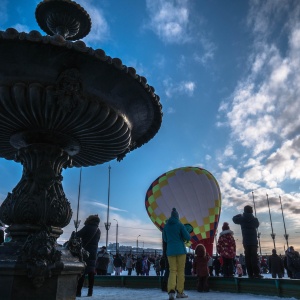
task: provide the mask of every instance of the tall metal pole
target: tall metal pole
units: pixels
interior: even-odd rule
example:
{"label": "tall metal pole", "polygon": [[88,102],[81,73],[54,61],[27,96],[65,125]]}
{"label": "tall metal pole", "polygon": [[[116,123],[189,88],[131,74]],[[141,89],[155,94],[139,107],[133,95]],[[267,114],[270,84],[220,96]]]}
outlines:
{"label": "tall metal pole", "polygon": [[275,238],[276,234],[273,232],[273,228],[271,215],[269,203],[268,194],[266,194],[267,198],[268,207],[269,211],[270,220],[272,233],[271,234],[272,239],[273,239],[274,248],[276,251]]}
{"label": "tall metal pole", "polygon": [[108,241],[108,233],[111,223],[109,221],[109,216],[110,200],[110,172],[111,168],[109,164],[108,171],[109,169],[108,176],[108,197],[107,214],[107,222],[105,223],[106,233],[106,247],[107,249]]}
{"label": "tall metal pole", "polygon": [[284,217],[282,204],[281,200],[281,196],[279,195],[280,202],[282,214],[283,221],[284,227],[285,232],[284,237],[286,241],[287,246],[287,250],[289,247],[288,240],[289,234],[287,234],[286,229],[285,221]]}
{"label": "tall metal pole", "polygon": [[79,183],[78,192],[78,196],[77,207],[77,211],[76,220],[74,220],[75,230],[76,234],[78,229],[78,228],[80,224],[81,220],[78,220],[79,216],[79,205],[80,201],[81,185],[82,172],[82,168],[81,166],[80,171]]}
{"label": "tall metal pole", "polygon": [[142,235],[138,235],[137,238],[137,256],[138,254],[138,238]]}
{"label": "tall metal pole", "polygon": [[118,253],[118,221],[116,219],[112,219],[115,220],[117,222],[116,227],[116,253]]}
{"label": "tall metal pole", "polygon": [[[260,231],[259,233],[257,228],[257,235],[259,246],[260,256],[262,255],[261,248],[260,235],[261,235]],[[255,216],[256,218],[256,208],[254,198],[254,193],[252,190],[252,195],[254,208]]]}

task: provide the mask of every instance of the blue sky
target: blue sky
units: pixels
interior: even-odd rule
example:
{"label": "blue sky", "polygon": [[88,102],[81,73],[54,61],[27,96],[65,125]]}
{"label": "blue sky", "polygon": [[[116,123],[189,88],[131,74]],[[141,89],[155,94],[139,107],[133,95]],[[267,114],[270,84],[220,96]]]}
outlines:
{"label": "blue sky", "polygon": [[[83,41],[94,49],[103,49],[108,56],[120,58],[125,65],[134,67],[139,75],[145,76],[160,97],[164,114],[161,128],[155,137],[142,147],[128,154],[121,162],[111,161],[110,220],[112,224],[109,234],[109,242],[115,242],[116,219],[119,225],[119,243],[127,245],[136,245],[137,235],[146,248],[160,246],[161,235],[147,215],[144,204],[146,192],[152,181],[165,172],[178,167],[189,166],[203,167],[212,173],[218,181],[222,194],[222,212],[220,220],[219,232],[224,221],[228,221],[235,234],[241,252],[241,229],[232,223],[232,216],[242,211],[244,205],[252,204],[252,191],[254,191],[257,213],[260,223],[262,253],[269,252],[273,244],[270,236],[271,228],[266,196],[269,195],[271,214],[278,252],[284,252],[284,231],[279,199],[281,195],[287,230],[291,243],[299,250],[300,176],[300,103],[299,99],[300,77],[300,2],[296,0],[268,1],[213,0],[209,1],[195,0],[144,0],[86,0],[77,2],[85,8],[92,18],[92,31]],[[102,236],[100,242],[105,244],[105,231],[102,224],[106,221],[108,190],[108,163],[83,169],[79,218],[83,221],[90,213],[97,213],[101,216]],[[0,31],[12,27],[20,31],[38,30],[45,36],[36,23],[34,13],[38,1],[3,0],[0,5]],[[14,162],[0,159],[0,204],[21,178],[22,167]],[[80,169],[73,168],[63,171],[65,193],[72,205],[74,219],[76,214],[79,174]],[[64,230],[61,240],[68,238],[74,227],[72,222]]]}

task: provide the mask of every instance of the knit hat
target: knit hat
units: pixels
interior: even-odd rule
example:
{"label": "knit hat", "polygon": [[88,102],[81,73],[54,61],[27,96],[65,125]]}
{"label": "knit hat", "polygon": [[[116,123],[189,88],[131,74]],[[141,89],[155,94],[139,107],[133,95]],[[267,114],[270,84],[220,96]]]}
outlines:
{"label": "knit hat", "polygon": [[229,224],[226,222],[224,222],[222,228],[223,232],[225,230],[229,230],[230,228],[229,229]]}
{"label": "knit hat", "polygon": [[179,219],[179,215],[176,209],[177,208],[173,208],[171,213],[171,217],[175,217],[175,218]]}
{"label": "knit hat", "polygon": [[247,213],[253,213],[253,210],[251,206],[247,205],[244,207],[244,212]]}

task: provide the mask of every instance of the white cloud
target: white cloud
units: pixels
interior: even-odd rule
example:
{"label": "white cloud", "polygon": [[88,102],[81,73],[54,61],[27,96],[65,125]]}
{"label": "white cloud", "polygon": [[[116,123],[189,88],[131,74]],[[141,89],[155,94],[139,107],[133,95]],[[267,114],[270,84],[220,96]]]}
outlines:
{"label": "white cloud", "polygon": [[[106,204],[100,203],[102,202],[92,201],[84,201],[81,203],[86,204],[93,206],[96,206],[107,209],[108,205]],[[111,206],[108,208],[113,211],[119,211],[126,212],[128,211],[124,210]]]}
{"label": "white cloud", "polygon": [[190,40],[189,31],[189,16],[188,1],[184,0],[177,1],[157,0],[147,0],[147,8],[149,12],[150,18],[150,22],[149,26],[162,40],[168,43],[183,43]]}
{"label": "white cloud", "polygon": [[174,108],[172,107],[168,107],[167,110],[167,114],[174,114],[176,112]]}
{"label": "white cloud", "polygon": [[169,78],[163,81],[163,84],[165,88],[165,92],[168,98],[170,98],[175,94],[181,94],[185,95],[192,96],[196,87],[196,86],[195,82],[191,81],[182,81],[176,84]]}
{"label": "white cloud", "polygon": [[[226,153],[231,155],[230,148],[234,146],[234,153],[243,153],[235,167],[221,165],[221,182],[224,204],[231,207],[241,202],[245,203],[247,193],[253,189],[258,196],[258,207],[261,212],[266,212],[265,194],[277,195],[274,199],[280,194],[284,196],[287,202],[286,209],[288,213],[300,214],[299,210],[294,209],[299,206],[299,194],[286,194],[284,190],[285,183],[296,182],[300,180],[299,170],[300,166],[300,120],[299,116],[300,106],[300,89],[299,85],[300,79],[299,71],[300,67],[299,47],[300,41],[300,4],[296,1],[285,2],[275,1],[250,1],[251,7],[249,21],[253,30],[254,39],[252,52],[249,56],[249,72],[238,84],[230,99],[223,100],[219,108],[220,114],[226,113],[225,121],[219,117],[217,126],[228,125],[231,131],[231,137],[225,151],[220,157],[223,163]],[[278,31],[277,18],[281,22],[281,29],[288,39],[273,38],[279,32],[274,32],[274,28]],[[230,163],[230,155],[227,155],[226,163]],[[272,34],[272,43],[268,42]],[[247,159],[243,160],[244,152]]]}
{"label": "white cloud", "polygon": [[193,54],[193,59],[203,65],[207,65],[209,61],[213,60],[215,55],[215,52],[217,49],[216,45],[213,42],[203,35],[202,35],[199,41],[200,41],[201,44],[204,51],[202,52],[204,53],[198,53],[198,52]]}
{"label": "white cloud", "polygon": [[210,156],[212,155],[206,155],[205,158],[206,161],[210,161],[212,157]]}
{"label": "white cloud", "polygon": [[101,9],[100,9],[94,5],[93,5],[91,0],[82,0],[80,4],[87,11],[91,18],[92,24],[91,32],[83,39],[84,42],[88,44],[96,45],[105,40],[109,37],[109,27]]}
{"label": "white cloud", "polygon": [[13,26],[11,27],[15,28],[18,32],[24,32],[28,33],[30,30],[30,28],[26,25],[20,24],[18,23]]}
{"label": "white cloud", "polygon": [[196,87],[196,86],[195,82],[189,81],[188,82],[184,81],[182,82],[180,82],[179,87],[179,91],[181,91],[185,92],[189,95],[192,96],[194,91]]}
{"label": "white cloud", "polygon": [[232,146],[230,145],[228,145],[225,150],[224,153],[225,156],[232,157],[234,154],[234,150]]}

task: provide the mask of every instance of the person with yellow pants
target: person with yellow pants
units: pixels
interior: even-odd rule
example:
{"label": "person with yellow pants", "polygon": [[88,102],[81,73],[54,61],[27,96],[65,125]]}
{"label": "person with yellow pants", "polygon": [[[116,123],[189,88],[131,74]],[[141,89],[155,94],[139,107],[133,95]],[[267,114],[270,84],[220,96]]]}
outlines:
{"label": "person with yellow pants", "polygon": [[179,215],[176,208],[172,208],[171,217],[167,221],[166,225],[164,226],[163,233],[163,240],[167,243],[166,252],[167,256],[169,265],[169,271],[168,286],[167,288],[170,300],[175,299],[175,293],[177,298],[189,298],[184,292],[184,286],[185,276],[184,271],[186,259],[186,252],[185,242],[188,242],[190,239],[190,235],[185,226],[181,223],[179,219]]}

